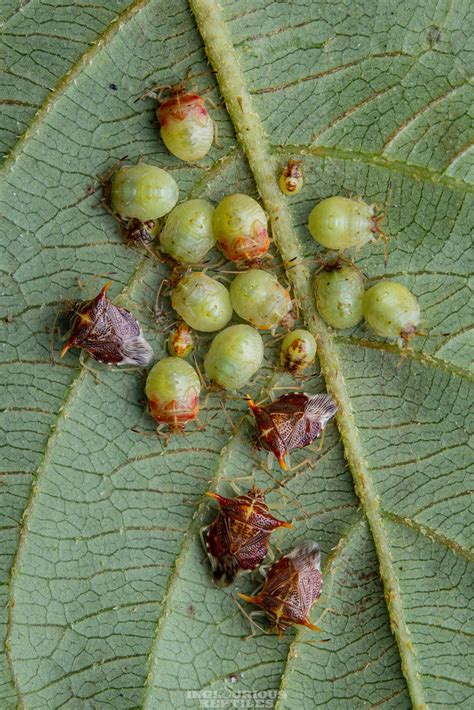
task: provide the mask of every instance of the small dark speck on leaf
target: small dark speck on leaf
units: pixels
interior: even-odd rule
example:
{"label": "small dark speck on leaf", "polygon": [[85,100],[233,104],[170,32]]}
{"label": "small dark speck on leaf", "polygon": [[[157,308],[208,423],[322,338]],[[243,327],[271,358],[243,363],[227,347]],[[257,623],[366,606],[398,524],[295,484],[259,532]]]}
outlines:
{"label": "small dark speck on leaf", "polygon": [[110,83],[109,86],[110,89],[114,91],[117,91],[119,87],[114,83]]}
{"label": "small dark speck on leaf", "polygon": [[428,41],[431,47],[432,47],[440,41],[441,37],[441,31],[439,27],[435,25],[434,25],[429,28],[427,36]]}

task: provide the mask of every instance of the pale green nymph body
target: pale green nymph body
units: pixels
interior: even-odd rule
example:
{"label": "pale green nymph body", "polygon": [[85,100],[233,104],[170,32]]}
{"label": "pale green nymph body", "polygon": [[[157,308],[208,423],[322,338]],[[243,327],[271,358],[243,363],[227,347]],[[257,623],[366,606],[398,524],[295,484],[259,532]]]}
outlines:
{"label": "pale green nymph body", "polygon": [[313,336],[309,331],[302,329],[297,329],[288,333],[285,337],[282,342],[280,358],[281,365],[291,373],[295,375],[299,375],[304,370],[311,365],[315,358],[316,354],[316,342]]}
{"label": "pale green nymph body", "polygon": [[225,256],[230,260],[236,262],[250,262],[261,258],[268,250],[270,242],[267,227],[267,215],[258,203],[248,195],[237,193],[227,196],[219,203],[214,212],[213,225],[216,238]]}
{"label": "pale green nymph body", "polygon": [[172,306],[183,320],[190,326],[198,331],[211,332],[219,330],[227,324],[232,315],[232,306],[228,290],[224,285],[201,272],[194,272],[184,276],[173,290],[171,298]]}
{"label": "pale green nymph body", "polygon": [[214,208],[209,202],[203,199],[193,199],[177,205],[168,216],[159,238],[162,251],[170,256],[179,263],[194,264],[201,262],[216,242],[212,224]]}
{"label": "pale green nymph body", "polygon": [[403,285],[397,282],[387,281],[380,281],[366,291],[362,304],[363,315],[366,321],[379,336],[391,338],[401,338],[406,339],[417,332],[417,328],[420,322],[420,306],[415,296]]}
{"label": "pale green nymph body", "polygon": [[230,288],[230,295],[233,308],[240,317],[260,329],[271,329],[277,326],[287,315],[291,308],[291,298],[288,290],[279,283],[276,277],[266,271],[259,269],[251,269],[237,275],[232,282]]}
{"label": "pale green nymph body", "polygon": [[200,379],[194,368],[185,361],[177,357],[168,357],[156,363],[150,371],[146,381],[145,392],[149,405],[150,413],[157,422],[166,424],[173,430],[182,430],[185,424],[197,416],[199,409],[199,399],[201,388]]}
{"label": "pale green nymph body", "polygon": [[336,265],[328,270],[324,270],[315,277],[315,294],[317,307],[320,314],[329,325],[338,329],[353,327],[362,319],[362,301],[364,293],[364,280],[360,271],[353,265]]}
{"label": "pale green nymph body", "polygon": [[178,199],[179,191],[176,181],[170,174],[158,167],[140,163],[134,166],[123,166],[118,169],[111,180],[111,206],[113,211],[124,218],[135,218],[143,222],[157,219],[168,213],[175,205]]}
{"label": "pale green nymph body", "polygon": [[171,97],[161,103],[157,110],[157,115],[161,128],[160,132],[163,142],[172,154],[184,161],[192,163],[202,158],[210,151],[214,138],[214,124],[205,106],[204,99],[197,94],[187,93],[182,85],[171,89]]}
{"label": "pale green nymph body", "polygon": [[262,365],[264,356],[264,346],[262,338],[256,329],[244,324],[228,327],[216,335],[204,360],[204,366],[206,374],[211,381],[226,389],[234,390],[239,389],[247,384]]}
{"label": "pale green nymph body", "polygon": [[380,232],[378,224],[381,218],[376,215],[374,207],[368,205],[362,201],[339,196],[333,196],[322,201],[313,208],[309,216],[308,223],[309,230],[314,239],[323,246],[329,249],[340,250],[354,247],[359,248],[368,242],[375,239]]}

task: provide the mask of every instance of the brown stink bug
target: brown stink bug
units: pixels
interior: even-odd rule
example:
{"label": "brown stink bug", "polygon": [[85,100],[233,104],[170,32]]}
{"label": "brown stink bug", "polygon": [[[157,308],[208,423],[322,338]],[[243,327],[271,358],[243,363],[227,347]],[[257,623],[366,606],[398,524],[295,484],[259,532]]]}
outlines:
{"label": "brown stink bug", "polygon": [[241,598],[262,608],[268,616],[273,630],[282,635],[286,628],[297,624],[302,625],[316,631],[321,631],[318,627],[311,623],[309,616],[312,605],[320,597],[322,586],[322,576],[320,566],[320,547],[318,543],[309,540],[282,557],[269,568],[261,591],[254,596],[239,594]]}
{"label": "brown stink bug", "polygon": [[226,498],[214,493],[206,494],[218,501],[220,508],[216,517],[207,529],[205,541],[208,554],[212,565],[214,581],[229,585],[239,573],[253,570],[261,565],[268,552],[271,533],[279,527],[291,528],[292,524],[278,520],[271,514],[265,502],[265,495],[263,491],[253,487],[246,494],[231,498]]}
{"label": "brown stink bug", "polygon": [[98,361],[108,364],[147,366],[153,357],[153,352],[151,347],[141,334],[140,325],[132,313],[111,303],[105,294],[112,283],[108,281],[95,298],[76,304],[73,310],[71,334],[61,353],[61,358],[71,348],[75,347],[83,349]]}
{"label": "brown stink bug", "polygon": [[328,421],[333,417],[337,410],[337,406],[333,398],[327,394],[311,395],[301,392],[292,392],[282,396],[266,405],[258,406],[248,397],[248,404],[255,417],[258,430],[258,443],[264,448],[274,453],[283,469],[288,470],[283,457],[290,451],[308,446],[321,435]]}

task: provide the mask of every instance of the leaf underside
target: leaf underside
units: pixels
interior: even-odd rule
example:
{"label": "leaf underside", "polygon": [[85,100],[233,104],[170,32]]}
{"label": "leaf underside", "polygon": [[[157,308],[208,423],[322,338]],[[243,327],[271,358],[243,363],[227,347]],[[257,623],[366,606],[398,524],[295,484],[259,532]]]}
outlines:
{"label": "leaf underside", "polygon": [[[141,157],[170,170],[180,186],[180,198],[203,196],[216,202],[231,191],[265,196],[264,165],[250,171],[238,118],[227,112],[204,51],[212,58],[186,2],[48,3],[4,2],[7,69],[1,81],[4,119],[0,136],[5,157],[0,194],[2,215],[2,428],[5,433],[0,480],[1,591],[4,652],[0,659],[0,707],[5,708],[198,708],[204,691],[220,699],[241,691],[265,691],[279,710],[314,707],[347,708],[473,707],[469,647],[472,632],[472,518],[469,514],[472,415],[469,347],[472,343],[468,253],[474,172],[469,41],[469,0],[354,2],[225,2],[219,10],[255,113],[269,140],[269,156],[282,165],[289,156],[304,160],[305,188],[288,202],[293,224],[291,234],[310,270],[321,253],[305,227],[313,203],[331,194],[360,195],[368,202],[384,204],[389,186],[394,196],[384,224],[391,237],[387,275],[405,283],[418,296],[430,337],[419,337],[406,357],[361,326],[326,338],[338,357],[341,381],[353,412],[353,426],[343,412],[338,422],[345,448],[356,440],[360,459],[348,467],[336,425],[329,425],[322,451],[301,451],[292,457],[293,466],[309,459],[282,488],[265,471],[266,455],[254,449],[244,399],[211,395],[203,418],[206,428],[163,443],[143,407],[144,373],[112,370],[90,361],[83,367],[74,351],[51,364],[51,329],[65,299],[93,296],[111,271],[111,297],[135,312],[159,359],[165,352],[165,336],[153,318],[154,297],[167,269],[124,245],[113,221],[86,188],[120,156]],[[237,591],[252,593],[260,577],[243,577],[228,591],[214,587],[199,539],[199,529],[211,520],[213,504],[203,498],[209,487],[230,494],[230,481],[251,476],[270,491],[269,505],[294,528],[275,535],[276,554],[309,537],[321,542],[325,587],[311,617],[323,633],[292,631],[282,638],[258,633],[243,641],[250,628],[231,596]],[[188,167],[168,154],[159,138],[151,100],[133,103],[147,86],[178,82],[191,66],[194,87],[211,98],[220,141],[198,165]],[[278,345],[268,336],[265,365],[249,393],[257,400],[292,381],[276,369]],[[352,255],[369,278],[384,277],[383,246],[377,242]],[[323,347],[321,362],[326,384],[317,367],[303,388],[314,393],[334,385]],[[195,15],[211,2],[194,0]],[[371,485],[363,493],[359,468]],[[390,570],[390,590],[383,569]]]}

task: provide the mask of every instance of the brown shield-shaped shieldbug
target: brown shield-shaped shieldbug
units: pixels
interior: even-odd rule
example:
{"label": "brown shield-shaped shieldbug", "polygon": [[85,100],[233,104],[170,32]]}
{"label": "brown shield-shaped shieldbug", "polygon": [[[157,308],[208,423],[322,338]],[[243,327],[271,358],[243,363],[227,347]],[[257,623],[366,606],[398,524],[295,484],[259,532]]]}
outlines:
{"label": "brown shield-shaped shieldbug", "polygon": [[292,392],[282,396],[266,405],[258,406],[249,397],[248,404],[254,414],[258,430],[258,442],[264,448],[274,453],[283,469],[287,469],[284,457],[290,451],[308,446],[321,435],[327,423],[337,411],[337,406],[333,398],[327,394],[312,395],[301,392]]}
{"label": "brown shield-shaped shieldbug", "polygon": [[106,293],[112,283],[108,281],[98,295],[93,299],[81,302],[74,307],[71,334],[61,353],[62,357],[71,348],[75,347],[83,349],[98,361],[108,364],[147,366],[153,357],[153,352],[151,347],[141,334],[140,325],[131,312],[123,308],[116,306],[107,298]]}
{"label": "brown shield-shaped shieldbug", "polygon": [[292,524],[276,519],[270,512],[265,502],[265,493],[253,486],[246,494],[231,498],[226,498],[215,493],[206,494],[218,501],[220,508],[216,517],[207,529],[205,538],[206,548],[212,565],[214,581],[229,585],[238,573],[253,570],[261,565],[269,549],[270,537],[273,531],[280,527],[291,528]]}
{"label": "brown shield-shaped shieldbug", "polygon": [[284,633],[285,629],[296,624],[305,626],[316,631],[321,631],[318,627],[312,624],[309,618],[310,611],[313,604],[320,596],[322,587],[322,576],[320,566],[320,547],[318,543],[309,540],[282,557],[269,568],[262,590],[254,596],[239,594],[241,598],[262,608],[266,613],[274,630],[280,635]]}

